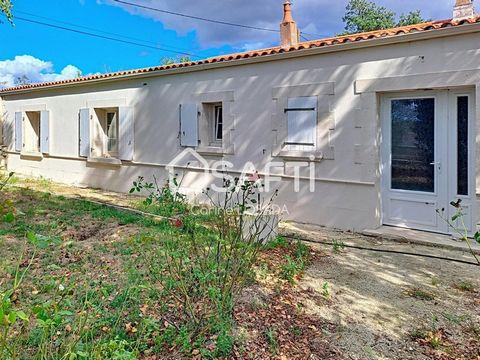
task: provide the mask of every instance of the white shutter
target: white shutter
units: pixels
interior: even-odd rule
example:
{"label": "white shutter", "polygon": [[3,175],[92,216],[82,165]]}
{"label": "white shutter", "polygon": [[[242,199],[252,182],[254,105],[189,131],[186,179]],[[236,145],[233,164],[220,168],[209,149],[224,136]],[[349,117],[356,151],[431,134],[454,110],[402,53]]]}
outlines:
{"label": "white shutter", "polygon": [[316,140],[317,110],[317,97],[300,97],[296,98],[288,98],[287,121],[287,144],[300,145],[305,145],[316,146]]}
{"label": "white shutter", "polygon": [[49,152],[49,136],[50,138],[49,129],[49,111],[41,111],[40,116],[40,152],[46,154],[50,153]]}
{"label": "white shutter", "polygon": [[23,113],[21,112],[16,112],[15,115],[15,151],[20,152],[22,151],[23,147]]}
{"label": "white shutter", "polygon": [[190,146],[194,147],[198,146],[198,108],[197,104],[181,104],[180,107],[180,132],[181,146]]}
{"label": "white shutter", "polygon": [[119,149],[119,159],[128,161],[132,161],[134,156],[134,111],[133,107],[119,107]]}
{"label": "white shutter", "polygon": [[89,157],[90,155],[90,111],[87,107],[87,109],[80,109],[79,120],[79,157]]}

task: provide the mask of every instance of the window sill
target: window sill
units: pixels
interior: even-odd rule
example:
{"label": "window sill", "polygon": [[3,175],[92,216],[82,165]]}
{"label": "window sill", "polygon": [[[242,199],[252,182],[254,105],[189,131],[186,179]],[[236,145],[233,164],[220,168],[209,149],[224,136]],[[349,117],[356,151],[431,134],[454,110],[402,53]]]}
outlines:
{"label": "window sill", "polygon": [[298,151],[288,150],[284,150],[277,153],[279,154],[274,154],[275,157],[280,157],[286,159],[292,160],[313,161],[321,161],[325,159],[325,157],[323,153],[319,151]]}
{"label": "window sill", "polygon": [[26,160],[32,160],[39,161],[43,160],[44,157],[42,153],[38,152],[33,152],[23,151],[21,152],[20,153],[20,158]]}
{"label": "window sill", "polygon": [[87,164],[98,165],[118,166],[119,168],[122,164],[122,161],[118,159],[114,158],[96,157],[90,157],[88,158],[87,159]]}
{"label": "window sill", "polygon": [[222,147],[213,146],[210,146],[206,147],[197,147],[196,150],[199,154],[210,155],[233,155],[233,149],[226,149]]}

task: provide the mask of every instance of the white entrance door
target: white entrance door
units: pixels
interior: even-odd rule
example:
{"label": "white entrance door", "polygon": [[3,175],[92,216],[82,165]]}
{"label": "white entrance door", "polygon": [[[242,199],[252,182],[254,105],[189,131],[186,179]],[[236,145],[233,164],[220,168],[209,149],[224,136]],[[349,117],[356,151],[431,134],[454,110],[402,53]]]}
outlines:
{"label": "white entrance door", "polygon": [[382,104],[382,135],[381,158],[383,224],[450,234],[452,230],[440,217],[437,211],[443,212],[445,217],[451,218],[458,210],[450,204],[461,199],[460,203],[463,208],[465,225],[471,233],[475,228],[475,192],[473,124],[474,95],[468,91],[462,92],[444,90],[438,91],[391,95],[384,97]]}

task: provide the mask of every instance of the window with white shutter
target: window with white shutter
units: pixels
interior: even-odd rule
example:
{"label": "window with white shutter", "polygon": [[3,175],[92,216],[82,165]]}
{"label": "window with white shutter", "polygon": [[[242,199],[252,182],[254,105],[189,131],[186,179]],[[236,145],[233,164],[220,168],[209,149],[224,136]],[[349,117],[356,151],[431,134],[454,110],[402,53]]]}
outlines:
{"label": "window with white shutter", "polygon": [[287,136],[286,145],[294,146],[309,147],[313,148],[316,146],[317,124],[317,97],[297,97],[288,99],[288,107],[284,110],[287,114]]}

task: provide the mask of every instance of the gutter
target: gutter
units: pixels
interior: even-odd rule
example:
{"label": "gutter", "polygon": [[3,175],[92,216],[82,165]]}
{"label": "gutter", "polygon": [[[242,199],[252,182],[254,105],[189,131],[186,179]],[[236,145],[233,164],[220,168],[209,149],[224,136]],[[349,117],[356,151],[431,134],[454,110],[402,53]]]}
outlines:
{"label": "gutter", "polygon": [[310,56],[375,47],[448,37],[480,32],[480,23],[454,26],[440,29],[424,30],[413,33],[389,36],[382,38],[355,41],[341,44],[298,50],[294,50],[278,54],[264,55],[242,59],[195,65],[164,70],[148,71],[144,73],[121,75],[98,79],[85,80],[64,84],[57,84],[25,89],[6,91],[0,91],[0,97],[5,96],[22,94],[59,88],[63,89],[100,83],[109,83],[129,80],[134,79],[143,79],[155,77],[204,71],[229,67],[263,63],[273,61],[292,59],[301,57]]}

